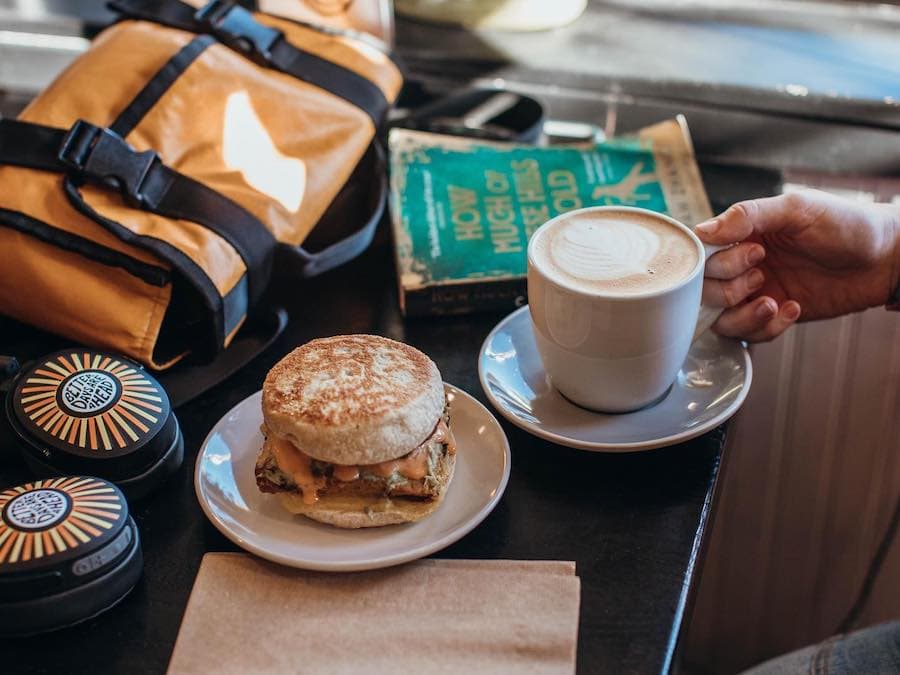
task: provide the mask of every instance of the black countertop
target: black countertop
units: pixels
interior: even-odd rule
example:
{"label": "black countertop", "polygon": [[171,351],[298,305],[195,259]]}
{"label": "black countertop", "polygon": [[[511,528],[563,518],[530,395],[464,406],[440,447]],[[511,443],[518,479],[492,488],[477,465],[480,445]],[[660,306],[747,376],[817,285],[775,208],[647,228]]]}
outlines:
{"label": "black countertop", "polygon": [[[583,673],[661,672],[671,668],[686,627],[713,508],[716,481],[722,466],[725,432],[722,428],[688,443],[661,450],[625,455],[595,454],[556,446],[531,436],[501,419],[512,449],[512,472],[505,496],[483,524],[437,557],[454,557],[575,560],[583,584],[577,667]],[[116,608],[77,627],[35,638],[1,641],[4,673],[164,673],[198,567],[204,552],[236,550],[204,517],[193,493],[193,462],[208,429],[236,403],[258,390],[269,367],[294,346],[312,338],[340,333],[371,332],[407,341],[433,356],[445,379],[487,402],[477,380],[475,359],[483,339],[503,314],[406,321],[399,316],[390,244],[383,230],[374,246],[356,262],[313,281],[296,282],[281,290],[292,321],[273,347],[227,381],[177,410],[186,438],[186,460],[180,472],[155,495],[131,506],[143,539],[146,572],[135,590]],[[875,125],[859,124],[860,110],[839,100],[826,106],[784,105],[785,96],[770,92],[760,98],[732,97],[715,84],[636,82],[602,73],[538,73],[521,65],[508,67],[509,54],[493,61],[477,53],[474,66],[455,71],[439,53],[420,54],[407,31],[401,45],[420,75],[450,85],[503,78],[508,85],[543,97],[553,118],[588,120],[624,132],[683,111],[688,116],[714,211],[736,200],[775,193],[779,176],[768,167],[897,174],[896,111],[891,105],[866,118]],[[39,355],[59,346],[56,340],[0,318],[0,354]],[[0,488],[30,479],[18,461],[0,454]],[[440,40],[429,37],[436,29],[412,34],[440,47]],[[624,5],[609,11],[633,11]],[[0,434],[0,448],[10,442]]]}
{"label": "black countertop", "polygon": [[[512,472],[506,494],[494,512],[471,534],[437,555],[447,557],[575,560],[583,586],[578,654],[579,672],[658,672],[670,666],[697,577],[704,533],[708,530],[713,492],[720,465],[725,434],[722,428],[686,444],[662,450],[628,455],[604,455],[568,449],[539,440],[501,420],[512,449]],[[259,389],[267,370],[289,349],[314,337],[353,332],[377,333],[409,342],[432,356],[445,379],[487,402],[477,380],[476,359],[480,344],[502,314],[403,321],[397,307],[393,262],[385,231],[367,253],[346,267],[288,290],[291,324],[274,346],[229,380],[177,410],[186,438],[186,460],[180,472],[159,492],[131,507],[143,539],[146,573],[136,589],[116,608],[79,626],[44,636],[1,642],[5,673],[160,673],[165,670],[200,561],[205,552],[236,550],[205,518],[195,498],[192,480],[195,455],[210,427],[235,404]],[[0,319],[0,352],[30,356],[53,348],[55,339]],[[0,483],[4,488],[29,478],[17,459],[6,455],[0,465]]]}

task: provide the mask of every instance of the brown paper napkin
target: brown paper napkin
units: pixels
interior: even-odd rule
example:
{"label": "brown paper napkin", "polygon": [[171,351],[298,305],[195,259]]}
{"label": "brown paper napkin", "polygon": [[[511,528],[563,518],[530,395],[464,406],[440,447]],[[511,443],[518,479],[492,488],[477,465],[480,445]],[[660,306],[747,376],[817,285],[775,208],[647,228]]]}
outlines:
{"label": "brown paper napkin", "polygon": [[208,554],[204,557],[188,604],[169,667],[169,674],[214,673],[221,675],[252,673],[391,673],[536,673],[574,673],[581,582],[575,575],[574,563],[553,561],[424,560],[395,568],[347,574],[304,572],[271,564],[242,554]]}
{"label": "brown paper napkin", "polygon": [[575,561],[554,561],[550,560],[530,561],[500,560],[496,559],[480,560],[456,559],[422,559],[413,564],[421,566],[439,567],[443,569],[460,569],[488,571],[495,569],[499,571],[546,574],[555,574],[573,576],[576,570]]}

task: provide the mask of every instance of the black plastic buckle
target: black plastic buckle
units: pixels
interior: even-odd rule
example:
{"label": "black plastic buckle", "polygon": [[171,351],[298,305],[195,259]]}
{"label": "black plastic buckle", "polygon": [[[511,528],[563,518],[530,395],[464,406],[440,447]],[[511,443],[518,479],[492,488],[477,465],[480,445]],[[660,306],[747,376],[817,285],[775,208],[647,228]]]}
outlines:
{"label": "black plastic buckle", "polygon": [[283,32],[257,22],[248,10],[227,0],[212,0],[195,13],[195,19],[210,33],[225,43],[236,48],[248,57],[268,62],[271,58],[271,50],[275,43],[283,37]]}
{"label": "black plastic buckle", "polygon": [[137,152],[123,139],[111,130],[91,124],[83,120],[78,120],[65,136],[58,152],[58,159],[75,172],[78,177],[105,185],[121,191],[124,196],[139,205],[145,204],[145,196],[142,190],[144,182],[153,165],[160,160],[158,156],[153,150]]}

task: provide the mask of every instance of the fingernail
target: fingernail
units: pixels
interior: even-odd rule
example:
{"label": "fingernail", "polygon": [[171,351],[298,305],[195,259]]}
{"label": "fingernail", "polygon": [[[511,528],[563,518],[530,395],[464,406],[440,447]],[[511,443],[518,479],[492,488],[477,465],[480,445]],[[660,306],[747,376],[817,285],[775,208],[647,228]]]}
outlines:
{"label": "fingernail", "polygon": [[748,264],[752,266],[756,265],[764,259],[766,254],[765,249],[760,246],[754,246],[749,250],[747,257]]}
{"label": "fingernail", "polygon": [[784,309],[784,316],[790,321],[794,321],[798,319],[801,313],[801,309],[798,304],[792,302],[787,305]]}
{"label": "fingernail", "polygon": [[762,287],[764,281],[764,277],[763,273],[758,270],[754,270],[750,272],[748,279],[748,288],[751,292],[757,290]]}
{"label": "fingernail", "polygon": [[700,232],[706,234],[714,234],[718,230],[720,226],[720,222],[715,218],[697,225],[695,229]]}
{"label": "fingernail", "polygon": [[771,302],[766,301],[760,303],[756,309],[756,316],[762,319],[767,319],[774,315],[776,310],[772,306]]}

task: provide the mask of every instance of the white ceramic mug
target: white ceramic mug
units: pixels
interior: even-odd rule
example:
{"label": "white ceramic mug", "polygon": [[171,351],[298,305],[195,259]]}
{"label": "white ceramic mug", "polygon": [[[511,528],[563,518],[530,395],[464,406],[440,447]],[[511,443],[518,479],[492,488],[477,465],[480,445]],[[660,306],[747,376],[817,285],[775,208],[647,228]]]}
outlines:
{"label": "white ceramic mug", "polygon": [[[601,206],[567,212],[549,221],[534,233],[528,247],[528,300],[537,346],[547,373],[552,383],[564,396],[582,407],[604,412],[628,412],[650,405],[663,397],[675,380],[694,339],[714,323],[722,310],[700,307],[705,261],[722,247],[706,247],[690,228],[667,216],[640,208],[619,206]],[[565,286],[552,279],[533,262],[534,245],[543,230],[559,220],[609,211],[628,212],[662,221],[685,232],[697,247],[698,261],[687,277],[664,289],[629,295],[590,292]]]}

